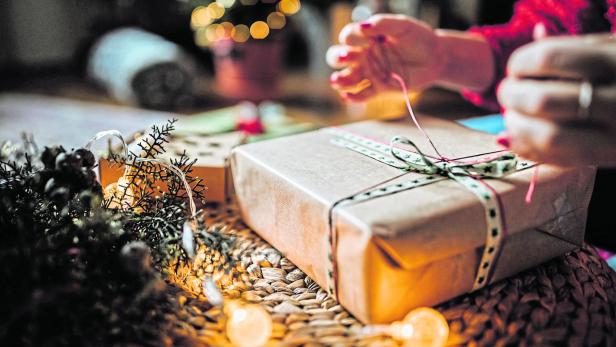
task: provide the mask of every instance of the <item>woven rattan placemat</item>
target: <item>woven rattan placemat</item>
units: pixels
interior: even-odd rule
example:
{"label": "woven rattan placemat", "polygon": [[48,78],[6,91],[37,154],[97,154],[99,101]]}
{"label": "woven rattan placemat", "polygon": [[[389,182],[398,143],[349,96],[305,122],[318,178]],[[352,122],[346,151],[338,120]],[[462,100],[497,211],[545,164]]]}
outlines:
{"label": "woven rattan placemat", "polygon": [[[549,346],[616,346],[616,274],[596,253],[593,248],[587,246],[528,271],[437,307],[448,320],[450,328],[449,345],[488,346],[526,345]],[[224,228],[225,232],[238,236],[234,252],[241,257],[241,265],[236,268],[242,272],[241,279],[234,282],[222,280],[223,291],[228,298],[241,298],[246,301],[263,305],[272,315],[274,327],[270,346],[399,346],[396,342],[384,336],[359,337],[353,332],[362,325],[312,280],[242,223],[241,219],[234,204],[206,208],[206,221],[210,228]],[[224,335],[224,326],[219,309],[211,307],[204,299],[202,285],[204,276],[213,272],[222,259],[219,254],[211,254],[201,248],[192,267],[181,267],[170,275],[170,281],[180,288],[171,289],[182,308],[173,318],[176,333],[188,344],[219,346],[230,346]]]}

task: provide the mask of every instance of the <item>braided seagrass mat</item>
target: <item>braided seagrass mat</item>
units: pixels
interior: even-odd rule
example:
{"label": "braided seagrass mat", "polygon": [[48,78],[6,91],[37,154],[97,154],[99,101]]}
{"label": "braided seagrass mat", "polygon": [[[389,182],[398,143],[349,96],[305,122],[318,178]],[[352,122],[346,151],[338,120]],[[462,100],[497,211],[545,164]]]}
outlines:
{"label": "braided seagrass mat", "polygon": [[[449,321],[450,333],[448,345],[493,346],[616,346],[616,273],[588,246],[509,279],[497,283],[477,292],[453,300],[437,307]],[[354,330],[363,326],[312,280],[241,222],[239,214],[234,204],[206,208],[206,223],[211,228],[218,228],[238,238],[233,252],[242,260],[235,269],[241,272],[239,279],[219,278],[223,292],[227,298],[240,298],[248,302],[260,304],[270,312],[274,323],[273,334],[268,346],[399,346],[396,342],[384,336],[356,336]],[[220,309],[212,307],[206,301],[201,288],[205,275],[212,274],[223,259],[219,254],[208,253],[205,249],[200,249],[192,265],[180,267],[169,275],[169,281],[175,285],[170,288],[171,294],[182,308],[171,317],[175,332],[184,340],[173,344],[220,346],[231,346],[224,334],[224,325]]]}

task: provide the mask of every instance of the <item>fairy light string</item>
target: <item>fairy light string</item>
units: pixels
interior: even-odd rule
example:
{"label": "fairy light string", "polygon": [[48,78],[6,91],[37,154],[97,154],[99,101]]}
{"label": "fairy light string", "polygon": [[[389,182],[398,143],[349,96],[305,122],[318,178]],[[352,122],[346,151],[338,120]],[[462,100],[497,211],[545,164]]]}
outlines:
{"label": "fairy light string", "polygon": [[[226,301],[217,285],[211,276],[206,276],[203,282],[203,289],[209,302],[213,305],[223,308],[226,316],[226,331],[228,339],[237,347],[256,347],[266,344],[272,333],[273,322],[269,313],[261,305],[247,304],[236,301]],[[183,226],[182,235],[182,247],[192,259],[195,255],[195,249],[194,234],[197,227],[197,219],[198,213],[192,190],[184,173],[178,166],[159,158],[153,158],[135,157],[133,163],[147,163],[160,166],[178,177],[186,191],[188,202],[189,215]],[[108,130],[97,133],[86,145],[87,150],[97,141],[109,135],[121,139],[122,149],[126,160],[129,160],[129,149],[121,133],[116,130]],[[129,186],[119,187],[126,190]],[[130,171],[124,171],[126,175]]]}
{"label": "fairy light string", "polygon": [[[189,215],[182,228],[182,246],[190,258],[195,255],[194,234],[198,224],[197,217],[198,213],[192,190],[183,171],[175,165],[162,159],[156,158],[152,158],[134,157],[134,163],[148,163],[160,166],[177,177],[183,186],[187,196],[189,212]],[[130,173],[130,165],[125,165],[125,170],[122,177],[119,178],[117,183],[109,185],[113,188],[121,188],[122,194],[117,205],[121,208],[124,206],[129,207],[133,203],[132,198],[132,191],[131,186],[135,183],[130,183],[126,178]],[[130,158],[128,147],[120,131],[116,130],[105,130],[97,133],[84,147],[89,150],[95,142],[105,137],[110,136],[120,139],[122,146],[122,152],[127,162]],[[112,197],[112,199],[116,199],[115,192]]]}
{"label": "fairy light string", "polygon": [[[262,4],[257,0],[216,0],[205,6],[198,6],[194,8],[191,14],[191,26],[195,35],[195,42],[200,46],[205,47],[209,46],[215,42],[223,40],[232,40],[239,43],[247,42],[250,38],[256,40],[262,40],[267,38],[270,34],[272,30],[280,30],[285,27],[287,20],[286,18],[295,14],[301,10],[301,0],[279,0],[265,1],[261,0]],[[223,18],[228,12],[236,10],[242,11],[244,9],[239,9],[240,6],[246,7],[245,11],[258,11],[249,9],[252,6],[267,6],[272,5],[272,10],[263,18],[256,18],[249,24],[236,24],[224,20]]]}
{"label": "fairy light string", "polygon": [[[125,158],[129,159],[129,152],[128,147],[121,132],[117,130],[104,130],[106,131],[101,131],[95,134],[87,143],[84,148],[90,151],[93,145],[98,141],[103,138],[108,137],[114,137],[120,140],[122,145],[122,151]],[[128,174],[129,170],[128,166],[127,166],[123,175],[125,178]]]}
{"label": "fairy light string", "polygon": [[257,347],[266,345],[272,334],[273,326],[273,321],[271,316],[261,305],[244,303],[237,300],[226,301],[223,296],[218,286],[211,276],[206,276],[203,282],[203,290],[208,301],[213,305],[221,308],[225,316],[225,329],[227,337],[234,346],[241,347]]}

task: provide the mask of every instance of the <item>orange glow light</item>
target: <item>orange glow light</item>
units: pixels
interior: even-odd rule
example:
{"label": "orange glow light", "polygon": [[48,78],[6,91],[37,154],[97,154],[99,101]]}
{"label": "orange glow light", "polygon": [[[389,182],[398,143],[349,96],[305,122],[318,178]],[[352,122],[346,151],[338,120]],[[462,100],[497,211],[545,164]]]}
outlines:
{"label": "orange glow light", "polygon": [[296,13],[300,10],[301,6],[301,4],[299,0],[281,0],[278,5],[278,7],[279,11],[286,15],[292,15]]}
{"label": "orange glow light", "polygon": [[448,323],[441,313],[431,308],[426,307],[422,307],[411,311],[396,328],[392,327],[393,333],[393,337],[405,342],[405,346],[422,347],[444,347],[448,339],[449,329]]}
{"label": "orange glow light", "polygon": [[209,14],[207,8],[203,6],[198,6],[200,7],[195,8],[192,13],[191,16],[191,26],[194,28],[203,27],[209,25],[212,21],[212,19]]}
{"label": "orange glow light", "polygon": [[225,7],[220,4],[216,2],[212,2],[214,3],[210,3],[207,7],[207,12],[210,18],[215,19],[221,18],[224,15],[225,11]]}
{"label": "orange glow light", "polygon": [[285,17],[282,13],[278,12],[274,12],[270,14],[269,14],[267,18],[267,22],[268,26],[272,29],[281,29],[285,26],[286,22],[286,18]]}
{"label": "orange glow light", "polygon": [[233,40],[240,43],[245,42],[250,38],[250,30],[247,25],[239,24],[233,28],[232,33],[231,31],[231,36]]}
{"label": "orange glow light", "polygon": [[257,21],[252,24],[250,28],[250,32],[251,36],[255,39],[265,39],[269,34],[269,29],[268,24],[262,21]]}
{"label": "orange glow light", "polygon": [[222,34],[219,38],[223,39],[228,38],[230,38],[232,35],[232,31],[234,28],[233,24],[229,22],[222,22],[219,27],[222,27]]}
{"label": "orange glow light", "polygon": [[218,40],[217,33],[218,24],[213,24],[209,26],[208,26],[205,34],[208,41],[212,42]]}
{"label": "orange glow light", "polygon": [[207,29],[202,27],[197,29],[194,33],[194,37],[195,41],[196,44],[201,47],[205,47],[209,45],[210,43],[207,36]]}

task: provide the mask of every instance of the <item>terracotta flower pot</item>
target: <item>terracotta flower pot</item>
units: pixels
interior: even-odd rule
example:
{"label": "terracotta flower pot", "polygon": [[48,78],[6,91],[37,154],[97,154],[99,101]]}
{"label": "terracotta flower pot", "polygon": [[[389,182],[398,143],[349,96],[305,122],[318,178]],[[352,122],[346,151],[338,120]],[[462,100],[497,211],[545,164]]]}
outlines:
{"label": "terracotta flower pot", "polygon": [[216,73],[216,89],[221,95],[230,99],[245,100],[257,102],[278,97],[280,93],[279,88],[279,78],[283,70],[283,41],[278,39],[271,40],[252,40],[242,43],[238,43],[231,40],[224,40],[218,41],[213,45],[214,61]]}

